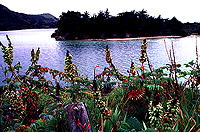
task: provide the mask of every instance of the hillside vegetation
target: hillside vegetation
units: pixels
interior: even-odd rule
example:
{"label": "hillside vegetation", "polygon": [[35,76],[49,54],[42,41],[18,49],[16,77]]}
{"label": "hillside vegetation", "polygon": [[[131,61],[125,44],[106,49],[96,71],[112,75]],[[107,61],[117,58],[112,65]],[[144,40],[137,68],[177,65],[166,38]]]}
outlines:
{"label": "hillside vegetation", "polygon": [[0,4],[0,31],[12,30],[29,29],[34,29],[39,28],[37,29],[44,28],[56,28],[57,18],[52,15],[47,13],[45,14],[34,15],[30,15],[22,13],[20,13],[12,11],[6,7]]}

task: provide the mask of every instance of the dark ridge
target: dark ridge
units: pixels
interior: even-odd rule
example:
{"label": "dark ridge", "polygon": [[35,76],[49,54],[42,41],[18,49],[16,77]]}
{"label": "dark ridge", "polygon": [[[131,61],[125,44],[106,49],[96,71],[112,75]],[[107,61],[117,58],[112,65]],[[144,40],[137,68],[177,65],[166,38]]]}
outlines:
{"label": "dark ridge", "polygon": [[36,15],[30,15],[22,13],[20,13],[12,11],[6,7],[4,5],[0,4],[0,31],[13,30],[28,29],[32,29],[49,28],[55,28],[57,23],[58,19],[52,15],[48,13]]}

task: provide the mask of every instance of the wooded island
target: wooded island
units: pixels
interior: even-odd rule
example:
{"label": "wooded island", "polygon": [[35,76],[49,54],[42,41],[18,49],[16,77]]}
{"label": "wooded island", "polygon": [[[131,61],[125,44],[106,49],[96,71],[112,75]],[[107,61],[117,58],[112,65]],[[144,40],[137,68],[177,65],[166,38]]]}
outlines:
{"label": "wooded island", "polygon": [[68,11],[67,13],[63,12],[59,19],[57,24],[57,28],[58,28],[52,36],[56,38],[56,40],[73,40],[92,39],[96,39],[119,38],[128,38],[140,37],[163,36],[185,36],[189,35],[193,32],[191,26],[187,23],[184,24],[175,17],[171,19],[163,19],[160,14],[157,18],[148,15],[146,10],[139,11],[135,11],[119,13],[117,16],[110,16],[108,9],[105,11],[100,11],[97,16],[95,13],[92,17],[87,11],[82,14],[80,12]]}

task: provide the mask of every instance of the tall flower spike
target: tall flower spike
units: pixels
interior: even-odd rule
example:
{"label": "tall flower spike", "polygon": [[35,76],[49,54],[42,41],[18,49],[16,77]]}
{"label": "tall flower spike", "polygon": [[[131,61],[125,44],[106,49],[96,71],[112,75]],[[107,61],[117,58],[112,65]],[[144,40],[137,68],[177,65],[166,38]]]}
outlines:
{"label": "tall flower spike", "polygon": [[132,75],[133,76],[135,76],[136,73],[135,68],[136,68],[133,61],[132,63],[131,61],[130,72]]}
{"label": "tall flower spike", "polygon": [[12,44],[7,34],[6,35],[8,42],[8,46],[11,47],[11,43]]}
{"label": "tall flower spike", "polygon": [[147,42],[145,38],[143,41],[143,44],[141,44],[141,55],[139,56],[139,60],[142,64],[143,66],[143,63],[147,61],[146,51],[147,47]]}
{"label": "tall flower spike", "polygon": [[39,61],[40,48],[39,49],[39,46],[37,50],[35,54],[34,48],[33,50],[32,48],[31,55],[31,59],[32,65],[38,64],[37,63],[38,59]]}
{"label": "tall flower spike", "polygon": [[109,50],[108,45],[106,45],[106,50],[105,48],[106,54],[106,59],[107,63],[111,63],[112,60],[110,54],[110,48]]}
{"label": "tall flower spike", "polygon": [[72,57],[68,50],[67,51],[65,59],[65,64],[64,71],[67,77],[68,78],[72,80],[76,79],[74,78],[75,76],[75,70],[73,62]]}
{"label": "tall flower spike", "polygon": [[8,64],[10,66],[12,64],[13,60],[13,47],[11,42],[8,36],[9,35],[6,35],[8,42],[8,47],[3,45],[4,44],[0,43],[1,49],[1,51],[5,54],[3,55],[4,59],[4,62]]}

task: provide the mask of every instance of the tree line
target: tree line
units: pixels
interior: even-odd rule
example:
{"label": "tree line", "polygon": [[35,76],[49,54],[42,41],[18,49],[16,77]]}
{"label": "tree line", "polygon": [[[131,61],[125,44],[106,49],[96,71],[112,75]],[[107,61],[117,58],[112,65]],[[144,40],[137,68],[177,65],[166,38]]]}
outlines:
{"label": "tree line", "polygon": [[120,13],[116,16],[111,16],[109,10],[108,12],[108,8],[106,11],[99,11],[99,13],[92,16],[87,11],[82,14],[79,12],[70,11],[62,13],[57,24],[57,28],[58,28],[52,36],[58,40],[60,39],[64,40],[85,39],[95,39],[118,38],[136,37],[147,36],[166,36],[171,35],[182,36],[186,36],[187,32],[184,29],[184,24],[175,17],[171,19],[162,19],[161,15],[156,18],[152,16],[148,15],[147,11],[143,9],[142,11],[135,11],[135,10],[128,12],[124,12]]}

